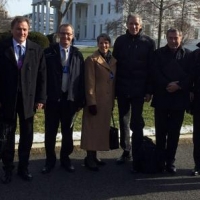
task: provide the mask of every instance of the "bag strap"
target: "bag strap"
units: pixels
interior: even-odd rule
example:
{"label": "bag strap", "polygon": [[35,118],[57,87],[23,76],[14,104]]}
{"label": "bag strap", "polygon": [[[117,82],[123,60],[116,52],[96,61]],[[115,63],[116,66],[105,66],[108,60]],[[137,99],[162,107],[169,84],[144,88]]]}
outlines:
{"label": "bag strap", "polygon": [[111,114],[112,124],[113,122],[113,127],[115,127],[114,117],[113,116],[113,111]]}

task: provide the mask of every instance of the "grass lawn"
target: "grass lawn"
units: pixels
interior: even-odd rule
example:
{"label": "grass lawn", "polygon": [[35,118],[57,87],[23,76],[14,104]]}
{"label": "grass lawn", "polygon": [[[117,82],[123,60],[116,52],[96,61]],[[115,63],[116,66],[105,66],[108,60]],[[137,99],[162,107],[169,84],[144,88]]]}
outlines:
{"label": "grass lawn", "polygon": [[[150,105],[150,103],[145,103],[144,105],[143,116],[145,121],[146,127],[153,127],[154,125],[154,118],[153,109]],[[35,132],[45,133],[44,132],[44,117],[43,110],[39,111],[38,110],[35,116],[34,131]],[[74,127],[74,131],[80,131],[81,129],[81,125],[82,111],[80,111],[76,119]],[[87,47],[89,48],[80,49],[83,54],[84,58],[85,58],[93,53],[97,48],[98,47]],[[187,114],[185,114],[185,117],[183,125],[191,125],[192,123],[192,119],[191,115]],[[119,126],[118,120],[118,116],[117,103],[115,104],[114,113],[114,118],[117,126]]]}

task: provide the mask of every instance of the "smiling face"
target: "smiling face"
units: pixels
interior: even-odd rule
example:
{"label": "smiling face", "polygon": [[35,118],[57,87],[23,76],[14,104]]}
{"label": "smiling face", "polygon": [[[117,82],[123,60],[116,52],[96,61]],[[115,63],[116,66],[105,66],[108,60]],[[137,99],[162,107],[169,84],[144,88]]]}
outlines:
{"label": "smiling face", "polygon": [[71,44],[74,37],[74,35],[73,30],[71,26],[61,26],[58,34],[60,41],[60,45],[65,48],[69,47]]}
{"label": "smiling face", "polygon": [[175,50],[181,45],[182,37],[179,32],[175,31],[177,32],[169,32],[167,35],[167,43],[170,49]]}
{"label": "smiling face", "polygon": [[142,27],[141,25],[141,21],[139,17],[130,17],[127,22],[127,26],[128,30],[131,35],[137,35]]}
{"label": "smiling face", "polygon": [[108,54],[107,53],[110,47],[110,42],[106,39],[104,37],[100,37],[98,43],[97,43],[99,51],[104,54]]}
{"label": "smiling face", "polygon": [[12,28],[11,31],[12,34],[14,39],[19,43],[21,44],[22,43],[26,40],[28,36],[29,26],[27,22],[25,21],[21,21],[23,22],[16,22]]}

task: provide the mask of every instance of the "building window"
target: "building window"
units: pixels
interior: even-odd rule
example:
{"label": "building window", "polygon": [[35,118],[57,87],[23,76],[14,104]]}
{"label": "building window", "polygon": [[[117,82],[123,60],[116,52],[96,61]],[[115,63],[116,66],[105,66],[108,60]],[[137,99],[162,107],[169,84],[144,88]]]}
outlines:
{"label": "building window", "polygon": [[86,7],[85,13],[85,17],[89,16],[88,15],[88,7]]}
{"label": "building window", "polygon": [[100,25],[100,35],[102,33],[103,29],[103,25],[101,23]]}
{"label": "building window", "polygon": [[79,18],[81,18],[81,7],[79,10]]}
{"label": "building window", "polygon": [[97,12],[96,14],[97,10],[97,6],[95,5],[94,5],[94,16],[96,16]]}
{"label": "building window", "polygon": [[103,4],[101,4],[101,15],[103,15]]}
{"label": "building window", "polygon": [[85,25],[84,30],[84,36],[86,39],[87,35],[87,25]]}
{"label": "building window", "polygon": [[108,2],[108,14],[110,14],[111,10],[111,4],[112,3]]}
{"label": "building window", "polygon": [[95,39],[95,38],[96,32],[95,34],[96,30],[96,25],[94,25],[93,28],[93,39]]}

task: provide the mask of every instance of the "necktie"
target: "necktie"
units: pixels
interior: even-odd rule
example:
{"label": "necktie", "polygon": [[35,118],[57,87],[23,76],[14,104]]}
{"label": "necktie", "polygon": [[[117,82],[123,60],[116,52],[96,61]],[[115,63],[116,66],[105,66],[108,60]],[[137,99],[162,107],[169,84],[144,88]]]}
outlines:
{"label": "necktie", "polygon": [[61,60],[63,68],[62,83],[62,91],[65,92],[67,91],[68,83],[69,67],[67,65],[68,61],[67,63],[68,59],[68,50],[63,49],[62,48],[61,53],[62,51]]}
{"label": "necktie", "polygon": [[62,49],[62,58],[61,59],[63,68],[65,65],[66,67],[67,59],[67,54],[65,53],[67,53],[65,49]]}
{"label": "necktie", "polygon": [[18,59],[17,66],[18,64],[18,69],[21,69],[23,64],[23,60],[22,47],[19,45],[17,45],[18,49]]}

